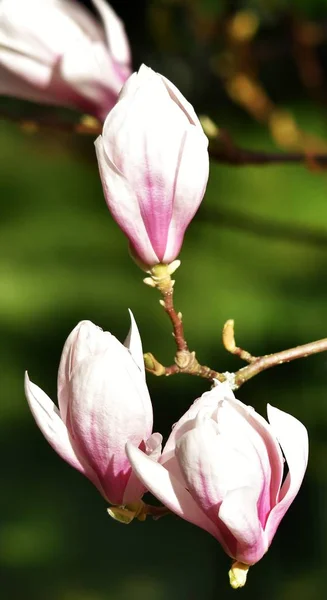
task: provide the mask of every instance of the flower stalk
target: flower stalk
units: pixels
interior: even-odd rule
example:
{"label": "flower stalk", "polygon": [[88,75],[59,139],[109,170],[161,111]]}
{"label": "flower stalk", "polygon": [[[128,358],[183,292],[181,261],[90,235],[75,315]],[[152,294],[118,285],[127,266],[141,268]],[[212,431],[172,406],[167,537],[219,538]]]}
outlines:
{"label": "flower stalk", "polygon": [[156,287],[161,293],[162,297],[159,302],[164,309],[170,320],[173,328],[173,335],[176,345],[176,352],[174,358],[174,364],[167,367],[163,365],[156,359],[152,353],[145,353],[144,358],[146,370],[157,376],[167,375],[168,376],[180,373],[199,376],[205,379],[214,380],[225,381],[225,375],[199,363],[196,357],[195,351],[190,351],[185,337],[183,324],[182,313],[176,311],[174,304],[174,285],[175,281],[171,279],[171,274],[180,266],[180,261],[177,260],[169,265],[157,265],[150,270],[151,276],[144,279],[144,282],[151,287]]}

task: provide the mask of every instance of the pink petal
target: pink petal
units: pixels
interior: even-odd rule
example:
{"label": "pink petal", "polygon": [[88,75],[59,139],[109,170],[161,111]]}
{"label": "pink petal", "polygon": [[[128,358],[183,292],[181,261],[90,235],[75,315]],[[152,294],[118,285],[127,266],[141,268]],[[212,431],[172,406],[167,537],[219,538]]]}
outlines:
{"label": "pink petal", "polygon": [[174,475],[178,480],[182,482],[187,486],[184,475],[180,467],[180,465],[176,457],[176,446],[181,437],[186,433],[195,427],[196,418],[199,412],[205,409],[211,414],[222,400],[227,399],[234,399],[234,395],[230,387],[227,383],[218,383],[213,389],[205,393],[199,398],[195,400],[188,410],[173,427],[170,435],[163,450],[160,460],[160,463]]}
{"label": "pink petal", "polygon": [[[62,8],[61,13],[65,15],[73,25],[78,28],[83,35],[92,41],[100,41],[106,46],[106,42],[103,24],[87,9],[85,7],[75,0],[60,0]],[[67,40],[67,46],[64,47],[69,47],[69,40]],[[73,35],[71,28],[70,34]],[[53,3],[57,4],[57,0]],[[45,4],[43,0],[40,1]],[[48,4],[49,0],[47,0]]]}
{"label": "pink petal", "polygon": [[[44,65],[50,65],[58,56],[56,49],[51,47],[51,41],[57,29],[53,18],[51,24],[47,23],[45,17],[47,11],[42,10],[42,6],[41,2],[36,2],[32,0],[28,5],[20,0],[2,0],[0,6],[0,39],[1,55],[3,49],[7,51],[11,51],[14,60],[14,55],[28,58]],[[38,13],[38,27],[35,26],[35,13]]]}
{"label": "pink petal", "polygon": [[212,522],[206,516],[196,504],[189,493],[179,481],[163,467],[159,463],[155,462],[140,450],[129,443],[126,446],[126,451],[134,471],[147,489],[163,503],[168,508],[184,519],[206,530],[214,536],[216,535],[216,530]]}
{"label": "pink petal", "polygon": [[163,262],[167,263],[172,262],[179,253],[183,240],[185,230],[197,211],[205,193],[209,172],[209,158],[207,150],[208,142],[202,131],[194,126],[187,131],[180,153],[180,158],[176,174],[172,217],[169,225],[169,229]]}
{"label": "pink petal", "polygon": [[274,432],[282,448],[288,466],[289,472],[285,480],[281,489],[278,502],[271,512],[268,519],[266,527],[267,534],[270,544],[281,520],[292,503],[300,488],[307,467],[308,457],[308,436],[307,431],[301,422],[292,416],[274,407],[268,405],[267,409],[269,421]]}
{"label": "pink petal", "polygon": [[129,44],[123,23],[116,14],[108,3],[103,0],[92,0],[102,19],[106,33],[108,46],[113,59],[122,65],[128,66],[131,60]]}
{"label": "pink petal", "polygon": [[252,488],[247,487],[230,490],[226,495],[219,509],[219,517],[236,541],[236,545],[233,558],[239,561],[249,565],[253,564],[262,558],[268,548],[268,542],[258,517],[257,506],[257,498]]}
{"label": "pink petal", "polygon": [[58,400],[61,417],[66,423],[67,407],[69,396],[69,384],[73,371],[86,357],[91,356],[107,349],[111,336],[110,332],[103,332],[101,328],[95,325],[90,321],[85,320],[80,322],[72,331],[65,342],[61,357],[58,373]]}
{"label": "pink petal", "polygon": [[0,47],[1,69],[5,69],[24,81],[30,86],[40,90],[46,97],[49,93],[47,89],[52,77],[52,67],[45,62],[37,60],[33,57],[25,55],[10,49],[11,48]]}
{"label": "pink petal", "polygon": [[10,48],[17,53],[24,55],[48,65],[54,64],[61,55],[74,44],[84,38],[101,40],[102,28],[88,11],[75,1],[55,2],[51,0],[30,0],[28,4],[21,0],[1,0],[0,9],[0,46]]}
{"label": "pink petal", "polygon": [[62,80],[76,92],[80,98],[101,106],[106,115],[114,106],[123,83],[108,53],[107,49],[101,41],[93,42],[86,37],[82,37],[66,50],[62,57],[60,64],[60,73]]}
{"label": "pink petal", "polygon": [[60,103],[60,100],[54,97],[53,93],[46,89],[35,87],[32,82],[30,82],[4,68],[4,66],[0,64],[0,95],[13,96],[36,102],[55,104]]}
{"label": "pink petal", "polygon": [[142,343],[138,328],[132,312],[129,309],[129,312],[131,323],[130,329],[126,339],[124,345],[129,351],[134,361],[144,375],[145,378],[145,368],[144,363]]}
{"label": "pink petal", "polygon": [[[124,65],[117,65],[107,45],[104,29],[91,13],[75,1],[66,0],[62,2],[35,0],[29,2],[28,7],[20,0],[2,0],[0,8],[0,50],[1,64],[24,81],[29,83],[31,87],[24,92],[23,86],[19,87],[19,96],[36,101],[74,106],[102,117],[113,107],[123,83],[129,74],[129,68]],[[124,36],[118,37],[119,21],[113,14],[111,20],[115,25],[115,46],[119,52],[125,42]],[[7,91],[2,93],[14,95],[14,90],[6,85]],[[102,12],[113,12],[109,7],[102,7]],[[97,0],[100,7],[103,0]]]}
{"label": "pink petal", "polygon": [[141,216],[140,209],[136,195],[129,183],[112,161],[106,153],[103,141],[103,136],[99,136],[95,142],[95,146],[103,189],[106,202],[114,218],[131,243],[140,259],[147,265],[152,265],[157,264],[159,260],[152,247]]}
{"label": "pink petal", "polygon": [[[124,505],[138,501],[142,497],[146,490],[143,484],[137,476],[133,469],[130,474],[128,482],[125,489],[123,500]],[[152,460],[156,463],[161,453],[162,439],[162,435],[158,433],[153,433],[150,437],[146,442],[145,447],[145,451],[147,455]],[[144,445],[142,442],[140,446]]]}
{"label": "pink petal", "polygon": [[[165,77],[161,75],[161,78],[165,85],[168,91],[170,96],[183,111],[187,117],[190,123],[194,125],[201,131],[203,136],[206,140],[208,146],[208,141],[205,135],[201,124],[195,112],[193,107],[186,99],[180,91],[170,80]],[[142,65],[140,69],[140,70],[146,66]]]}
{"label": "pink petal", "polygon": [[152,405],[143,376],[124,346],[111,335],[112,341],[110,349],[94,357],[85,359],[74,372],[71,381],[71,391],[68,424],[73,441],[79,452],[92,467],[97,474],[107,496],[112,504],[122,504],[125,489],[130,473],[130,466],[125,453],[125,443],[130,441],[137,446],[150,435],[152,428]]}
{"label": "pink petal", "polygon": [[151,435],[146,441],[145,447],[145,451],[146,455],[156,462],[158,461],[161,455],[162,445],[162,435],[159,433],[152,433]]}
{"label": "pink petal", "polygon": [[63,459],[80,472],[86,475],[85,468],[77,457],[75,452],[71,444],[66,426],[62,420],[58,409],[48,396],[43,391],[43,390],[29,380],[27,372],[25,375],[25,394],[32,413],[37,424],[44,436],[53,448]]}
{"label": "pink petal", "polygon": [[163,465],[170,457],[170,453],[175,451],[176,444],[182,435],[194,427],[196,417],[200,410],[207,409],[212,412],[216,409],[219,403],[223,400],[234,399],[234,395],[230,387],[227,383],[219,383],[213,389],[208,392],[206,392],[199,398],[195,400],[188,410],[173,427],[171,433],[163,450],[161,462]]}
{"label": "pink petal", "polygon": [[252,408],[235,399],[228,404],[218,413],[218,421],[221,428],[228,436],[228,429],[232,437],[235,433],[236,424],[248,439],[250,444],[252,444],[260,464],[263,476],[262,487],[262,491],[258,506],[260,519],[264,527],[272,506],[274,506],[279,493],[283,472],[283,459],[279,445],[272,429],[268,423]]}
{"label": "pink petal", "polygon": [[264,482],[264,474],[260,460],[252,443],[244,434],[235,421],[235,432],[222,430],[208,415],[200,413],[197,418],[195,428],[183,435],[177,444],[176,451],[176,456],[186,481],[186,485],[193,497],[207,515],[218,525],[218,507],[230,490],[250,485],[258,502]]}

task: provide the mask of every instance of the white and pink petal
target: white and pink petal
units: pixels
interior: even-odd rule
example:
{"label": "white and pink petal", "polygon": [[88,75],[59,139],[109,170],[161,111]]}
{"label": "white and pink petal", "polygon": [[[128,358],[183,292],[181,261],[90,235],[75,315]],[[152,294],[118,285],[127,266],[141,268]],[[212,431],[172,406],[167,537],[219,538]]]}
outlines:
{"label": "white and pink petal", "polygon": [[269,516],[266,527],[267,534],[270,544],[281,520],[284,516],[297,494],[301,486],[305,473],[307,467],[309,447],[307,430],[301,422],[291,415],[268,404],[268,417],[272,428],[282,448],[288,468],[288,474],[281,488],[278,500],[276,505],[272,510]]}

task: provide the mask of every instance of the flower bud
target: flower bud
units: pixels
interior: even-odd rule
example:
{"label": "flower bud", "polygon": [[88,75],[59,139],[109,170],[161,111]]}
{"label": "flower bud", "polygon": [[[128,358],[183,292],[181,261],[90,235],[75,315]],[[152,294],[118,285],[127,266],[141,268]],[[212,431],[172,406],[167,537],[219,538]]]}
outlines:
{"label": "flower bud", "polygon": [[87,112],[103,120],[116,101],[121,88],[130,73],[130,57],[128,41],[121,21],[105,0],[92,0],[102,22],[98,21],[92,14],[79,3],[72,0],[1,0],[0,11],[0,94],[13,96],[42,103],[75,107],[82,111]]}
{"label": "flower bud", "polygon": [[125,450],[127,440],[142,449],[155,460],[160,455],[161,437],[158,433],[151,435],[153,420],[152,406],[145,379],[141,340],[132,314],[132,322],[129,335],[124,345],[108,332],[104,332],[89,321],[80,322],[68,338],[63,350],[58,376],[58,409],[46,394],[26,377],[25,386],[26,396],[35,420],[48,441],[61,457],[91,480],[105,498],[113,505],[128,505],[139,501],[144,492],[144,487],[131,470]]}
{"label": "flower bud", "polygon": [[[308,438],[306,429],[297,419],[278,409],[268,405],[269,424],[251,408],[236,400],[228,385],[219,384],[197,400],[174,427],[165,447],[159,464],[155,464],[142,452],[130,444],[127,445],[127,452],[134,470],[146,487],[170,509],[180,516],[210,532],[221,544],[228,555],[235,560],[229,575],[232,587],[241,587],[245,584],[248,567],[259,561],[268,549],[280,522],[299,491],[307,467],[308,451]],[[284,477],[284,457],[288,467],[288,474]]]}
{"label": "flower bud", "polygon": [[159,263],[171,263],[178,255],[183,241],[184,233],[200,204],[204,194],[208,177],[209,162],[207,148],[208,142],[193,108],[174,85],[163,76],[142,65],[140,69],[128,79],[121,92],[118,102],[105,121],[102,135],[95,142],[99,167],[105,198],[112,215],[129,240],[131,251],[137,262],[146,270]]}

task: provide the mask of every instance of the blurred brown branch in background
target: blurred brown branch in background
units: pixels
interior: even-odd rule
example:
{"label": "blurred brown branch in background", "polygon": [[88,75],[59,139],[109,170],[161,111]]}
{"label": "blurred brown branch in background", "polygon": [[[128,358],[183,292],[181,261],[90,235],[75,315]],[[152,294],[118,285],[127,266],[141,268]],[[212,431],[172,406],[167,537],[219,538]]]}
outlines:
{"label": "blurred brown branch in background", "polygon": [[239,211],[217,207],[213,210],[207,210],[204,204],[199,213],[196,220],[211,223],[232,230],[241,231],[265,238],[269,238],[286,241],[292,243],[298,243],[325,249],[327,246],[327,229],[301,224],[281,222],[253,214],[247,214]]}
{"label": "blurred brown branch in background", "polygon": [[281,164],[302,163],[313,170],[318,170],[327,166],[327,153],[316,153],[311,151],[277,152],[264,151],[248,149],[237,146],[233,141],[229,134],[226,130],[220,130],[216,139],[211,141],[209,152],[211,158],[220,163],[241,166],[254,165]]}
{"label": "blurred brown branch in background", "polygon": [[[235,144],[230,135],[226,130],[217,128],[218,133],[216,137],[211,140],[209,151],[210,158],[220,163],[238,166],[256,165],[304,163],[310,169],[319,171],[327,166],[327,153],[303,152],[274,152],[255,150],[242,148]],[[0,120],[12,122],[18,126],[24,133],[31,134],[47,131],[97,136],[101,134],[102,128],[101,123],[91,116],[85,115],[77,122],[61,121],[53,117],[42,117],[42,119],[17,117],[2,111],[0,114]]]}
{"label": "blurred brown branch in background", "polygon": [[[280,152],[244,148],[235,143],[228,131],[213,123],[214,133],[205,127],[205,116],[202,122],[206,133],[210,139],[209,151],[211,159],[219,163],[237,166],[255,166],[285,164],[302,164],[314,171],[324,170],[327,165],[327,142],[318,136],[302,130],[292,112],[276,104],[261,81],[262,65],[272,59],[277,39],[270,37],[267,42],[259,35],[265,26],[260,10],[245,7],[233,12],[213,4],[204,11],[201,0],[174,0],[154,4],[150,10],[150,20],[159,48],[163,43],[165,52],[179,47],[176,38],[179,21],[176,16],[183,14],[191,36],[199,47],[204,47],[208,53],[209,69],[215,76],[232,102],[242,107],[253,119],[267,127],[275,143],[286,151]],[[283,46],[283,52],[287,52],[295,64],[299,78],[313,101],[324,104],[327,98],[323,68],[319,58],[318,49],[327,40],[327,24],[306,20],[295,12],[290,15],[284,15],[287,35],[277,40],[279,49],[281,43],[287,41]],[[0,118],[15,123],[26,133],[32,134],[49,130],[72,134],[98,136],[102,130],[102,124],[91,116],[83,115],[77,123],[51,115],[25,117],[15,116],[0,109]],[[179,5],[182,11],[173,16]]]}
{"label": "blurred brown branch in background", "polygon": [[82,115],[78,121],[73,121],[60,119],[56,116],[49,115],[40,117],[30,116],[24,117],[11,114],[12,113],[1,108],[0,111],[0,121],[6,121],[14,124],[25,133],[30,134],[34,134],[46,131],[56,132],[57,131],[62,133],[92,135],[96,136],[101,134],[102,130],[102,124],[95,117],[88,115]]}

